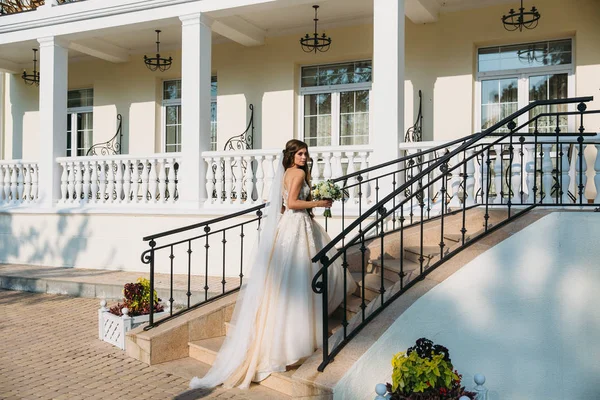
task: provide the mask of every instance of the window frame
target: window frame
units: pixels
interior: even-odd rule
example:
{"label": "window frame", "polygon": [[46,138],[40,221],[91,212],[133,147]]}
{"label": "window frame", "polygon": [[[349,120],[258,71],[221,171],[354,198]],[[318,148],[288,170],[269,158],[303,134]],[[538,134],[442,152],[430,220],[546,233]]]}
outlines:
{"label": "window frame", "polygon": [[[166,152],[166,106],[181,106],[182,104],[181,97],[177,99],[164,99],[164,89],[165,83],[177,81],[181,82],[182,78],[176,78],[172,79],[166,79],[162,81],[161,88],[161,143],[160,152],[162,153]],[[211,107],[214,102],[216,106],[216,111],[218,115],[218,81],[217,75],[211,75],[211,84],[213,81],[217,83],[217,94],[213,95],[211,89]],[[216,126],[215,129],[215,139],[218,140],[218,116],[214,122]],[[213,143],[211,139],[211,151],[213,148]],[[214,143],[216,151],[217,140]],[[213,122],[211,119],[211,131],[212,129]]]}
{"label": "window frame", "polygon": [[[481,46],[476,49],[475,56],[476,71],[475,90],[475,96],[473,118],[473,122],[474,132],[482,132],[482,109],[482,81],[487,80],[494,80],[512,78],[516,78],[518,83],[518,94],[517,109],[520,109],[529,104],[529,77],[534,76],[553,74],[567,74],[567,97],[573,97],[576,95],[575,80],[575,64],[576,54],[574,37],[563,37],[554,39],[542,40],[534,42],[511,43],[510,45],[529,44],[533,44],[564,40],[571,40],[571,63],[549,66],[526,68],[479,72],[479,50],[492,47],[501,47],[507,45],[489,46]],[[526,113],[519,117],[518,124],[521,125],[527,123],[530,114]],[[574,129],[575,121],[573,117],[569,116],[568,126],[570,131]],[[569,111],[575,111],[575,104],[568,104]],[[526,126],[520,132],[526,132]]]}
{"label": "window frame", "polygon": [[346,84],[302,87],[302,69],[305,68],[341,64],[352,62],[357,63],[367,61],[373,62],[369,59],[360,59],[349,61],[342,61],[334,63],[322,63],[301,65],[298,80],[297,112],[298,118],[298,136],[301,140],[306,141],[304,129],[305,127],[305,116],[304,112],[305,102],[304,96],[318,94],[331,94],[331,143],[326,146],[316,146],[319,147],[357,147],[365,146],[364,144],[352,145],[340,145],[341,134],[340,119],[341,114],[340,105],[341,93],[367,90],[369,93],[369,124],[368,145],[372,143],[372,125],[373,111],[372,80],[373,74],[371,71],[371,82],[365,82]]}
{"label": "window frame", "polygon": [[[71,117],[71,155],[67,157],[80,157],[77,153],[78,148],[77,145],[77,135],[78,131],[77,122],[77,114],[91,113],[93,119],[93,111],[94,107],[93,103],[94,99],[94,87],[89,87],[87,88],[71,89],[67,91],[67,97],[69,92],[79,91],[86,90],[91,90],[92,96],[92,106],[68,107],[67,110],[67,117]],[[93,121],[92,123],[92,141],[91,146],[95,145],[94,144],[94,136]],[[67,145],[68,141],[65,145],[65,156],[69,149]],[[75,144],[75,151],[73,151],[73,147]]]}

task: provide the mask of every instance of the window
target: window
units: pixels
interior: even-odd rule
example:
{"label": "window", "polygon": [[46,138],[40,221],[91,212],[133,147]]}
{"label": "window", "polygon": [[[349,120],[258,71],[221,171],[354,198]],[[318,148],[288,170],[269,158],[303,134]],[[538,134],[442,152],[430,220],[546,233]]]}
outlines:
{"label": "window", "polygon": [[67,107],[67,149],[66,153],[68,157],[72,156],[85,156],[88,150],[93,144],[93,89],[84,89],[80,90],[73,90],[68,92]]}
{"label": "window", "polygon": [[[562,99],[574,95],[573,83],[572,39],[559,40],[479,49],[478,54],[479,127],[484,130],[533,101],[545,99]],[[556,128],[556,118],[548,118],[539,120],[538,132],[550,132]],[[550,106],[545,109],[539,108],[530,111],[529,119],[542,112],[555,111],[567,111],[568,105]],[[558,125],[564,130],[568,129],[568,117],[562,117]],[[518,123],[525,123],[528,118],[524,116]]]}
{"label": "window", "polygon": [[[171,80],[163,82],[163,103],[164,131],[163,135],[165,152],[181,152],[181,80]],[[216,150],[217,128],[217,79],[214,75],[211,79],[211,150]]]}
{"label": "window", "polygon": [[354,145],[369,144],[370,120],[370,100],[372,65],[371,61],[357,61],[353,62],[316,66],[303,67],[301,75],[302,114],[301,118],[303,137],[309,146]]}

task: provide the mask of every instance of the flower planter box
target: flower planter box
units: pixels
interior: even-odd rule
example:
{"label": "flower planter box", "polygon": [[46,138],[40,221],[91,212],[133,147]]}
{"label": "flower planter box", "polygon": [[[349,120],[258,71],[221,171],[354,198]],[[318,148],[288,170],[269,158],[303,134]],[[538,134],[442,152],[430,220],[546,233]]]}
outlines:
{"label": "flower planter box", "polygon": [[[113,315],[106,306],[106,300],[101,300],[101,307],[98,312],[99,314],[99,339],[112,344],[125,351],[125,336],[127,332],[149,321],[149,315],[143,315],[131,317],[127,313],[125,308],[122,316]],[[168,310],[154,314],[155,320],[168,314]]]}

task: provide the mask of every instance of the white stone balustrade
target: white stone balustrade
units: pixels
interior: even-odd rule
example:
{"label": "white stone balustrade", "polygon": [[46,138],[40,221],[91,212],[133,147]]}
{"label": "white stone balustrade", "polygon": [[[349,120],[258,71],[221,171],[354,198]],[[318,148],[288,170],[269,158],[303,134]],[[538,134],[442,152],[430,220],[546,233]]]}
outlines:
{"label": "white stone balustrade", "polygon": [[38,196],[38,162],[29,162],[21,160],[14,160],[12,161],[0,161],[0,204],[6,206],[24,205],[37,202]]}
{"label": "white stone balustrade", "polygon": [[102,205],[134,204],[141,205],[174,204],[177,200],[177,177],[180,165],[180,156],[177,152],[138,157],[129,155],[72,157],[56,158],[62,169],[61,182],[61,197],[58,204],[83,205],[87,204]]}
{"label": "white stone balustrade", "polygon": [[[281,150],[274,149],[270,150],[212,151],[201,153],[208,166],[206,178],[206,188],[208,195],[207,205],[255,205],[267,200],[272,181],[277,167],[277,162],[281,162]],[[313,160],[311,175],[313,184],[328,179],[334,179],[349,173],[368,167],[371,149],[360,146],[350,147],[314,147],[310,149],[310,155]],[[371,183],[365,183],[360,190],[356,187],[348,193],[349,198],[348,203],[357,203],[360,192],[364,201],[368,202],[371,191]],[[345,185],[357,184],[357,178],[351,178]],[[368,174],[364,174],[363,181],[368,179]]]}

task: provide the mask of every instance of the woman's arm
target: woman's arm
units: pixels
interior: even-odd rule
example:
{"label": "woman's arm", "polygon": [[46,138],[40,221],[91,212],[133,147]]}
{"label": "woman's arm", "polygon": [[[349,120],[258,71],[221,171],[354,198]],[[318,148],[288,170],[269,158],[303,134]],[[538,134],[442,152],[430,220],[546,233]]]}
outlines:
{"label": "woman's arm", "polygon": [[311,209],[317,207],[331,207],[332,201],[328,200],[312,201],[299,200],[298,198],[305,179],[304,171],[298,169],[288,172],[289,176],[289,187],[287,204],[288,208],[294,210]]}

